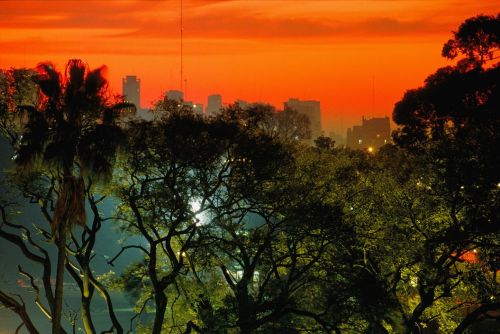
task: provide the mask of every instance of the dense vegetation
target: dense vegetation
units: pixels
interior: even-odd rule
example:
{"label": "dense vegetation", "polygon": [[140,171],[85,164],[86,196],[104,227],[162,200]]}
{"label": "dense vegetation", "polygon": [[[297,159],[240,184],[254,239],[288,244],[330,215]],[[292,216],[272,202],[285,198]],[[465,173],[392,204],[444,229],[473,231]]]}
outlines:
{"label": "dense vegetation", "polygon": [[[0,288],[0,304],[17,314],[29,334],[42,332],[32,315],[40,311],[51,321],[53,334],[75,332],[80,325],[88,333],[141,333],[466,333],[478,323],[500,318],[500,154],[500,64],[494,60],[500,44],[500,17],[477,16],[464,22],[443,49],[443,56],[460,59],[456,65],[440,69],[426,79],[424,87],[408,91],[394,109],[394,142],[373,153],[337,148],[329,138],[320,137],[313,148],[296,139],[308,135],[307,120],[290,109],[278,112],[271,107],[258,105],[243,109],[235,105],[208,119],[173,101],[161,100],[155,105],[153,122],[134,118],[134,107],[110,95],[100,69],[91,70],[80,60],[69,60],[64,76],[46,62],[34,70],[14,69],[0,72],[0,130],[15,152],[12,169],[2,175],[0,237],[34,264],[28,269],[19,266],[19,274],[25,277],[31,294],[18,295]],[[106,265],[95,265],[103,225],[113,225],[120,251],[107,257]],[[113,292],[125,293],[134,305],[135,316],[127,324],[118,318],[113,302]],[[21,196],[42,213],[30,226],[19,222],[15,200]],[[75,282],[82,307],[72,314],[65,309],[63,282]],[[93,306],[102,297],[108,317],[105,324],[96,322]],[[114,264],[131,252],[136,255],[125,268],[114,273]],[[112,212],[103,208],[112,204]]]}

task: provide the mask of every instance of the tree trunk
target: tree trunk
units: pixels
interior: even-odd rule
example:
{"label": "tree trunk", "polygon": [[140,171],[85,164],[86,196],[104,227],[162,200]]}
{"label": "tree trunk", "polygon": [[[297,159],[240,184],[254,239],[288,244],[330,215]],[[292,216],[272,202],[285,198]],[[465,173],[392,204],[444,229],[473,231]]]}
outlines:
{"label": "tree trunk", "polygon": [[240,329],[240,334],[251,334],[253,331],[252,325],[256,324],[255,323],[255,315],[252,309],[249,295],[248,291],[248,287],[249,281],[248,277],[244,277],[236,286],[236,296],[238,304],[238,318],[239,318],[237,323]]}
{"label": "tree trunk", "polygon": [[64,230],[64,226],[62,224],[58,226],[57,236],[57,247],[58,255],[55,288],[54,311],[52,317],[52,334],[62,334],[61,320],[62,316],[63,291],[64,275],[65,271],[66,249],[66,243]]}
{"label": "tree trunk", "polygon": [[92,298],[88,297],[82,296],[81,306],[82,314],[82,319],[85,331],[86,334],[94,334],[96,333],[91,317],[90,307],[91,299]]}
{"label": "tree trunk", "polygon": [[165,316],[167,304],[167,299],[163,291],[156,291],[155,295],[155,299],[156,309],[153,328],[151,333],[154,334],[161,334]]}
{"label": "tree trunk", "polygon": [[86,267],[84,269],[84,276],[82,279],[82,285],[83,287],[81,305],[82,315],[82,319],[85,331],[86,334],[94,334],[96,333],[91,316],[90,305],[91,307],[91,301],[93,293],[93,286],[90,285],[89,276],[89,269],[86,263]]}

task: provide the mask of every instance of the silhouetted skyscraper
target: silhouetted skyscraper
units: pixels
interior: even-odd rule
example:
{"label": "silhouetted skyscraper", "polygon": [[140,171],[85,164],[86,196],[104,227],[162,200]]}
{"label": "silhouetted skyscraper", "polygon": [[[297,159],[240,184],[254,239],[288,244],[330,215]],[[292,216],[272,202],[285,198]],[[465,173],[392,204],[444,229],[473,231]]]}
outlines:
{"label": "silhouetted skyscraper", "polygon": [[184,95],[182,91],[174,90],[170,90],[166,92],[167,99],[172,100],[179,102],[179,103],[183,101],[184,97]]}
{"label": "silhouetted skyscraper", "polygon": [[208,96],[208,101],[206,111],[207,115],[210,116],[219,113],[222,107],[222,100],[221,95],[217,94],[212,95]]}
{"label": "silhouetted skyscraper", "polygon": [[126,77],[122,79],[122,94],[125,98],[125,101],[129,102],[134,103],[138,111],[141,108],[140,103],[140,79],[139,79],[135,76],[126,76]]}
{"label": "silhouetted skyscraper", "polygon": [[321,119],[320,102],[312,100],[306,101],[302,101],[296,98],[292,98],[285,102],[284,103],[284,108],[294,110],[308,117],[310,122],[311,138],[307,139],[315,139],[322,135]]}
{"label": "silhouetted skyscraper", "polygon": [[346,145],[351,148],[358,149],[363,149],[373,151],[390,142],[390,122],[389,117],[365,119],[363,115],[362,121],[362,125],[353,126],[353,128],[347,129]]}

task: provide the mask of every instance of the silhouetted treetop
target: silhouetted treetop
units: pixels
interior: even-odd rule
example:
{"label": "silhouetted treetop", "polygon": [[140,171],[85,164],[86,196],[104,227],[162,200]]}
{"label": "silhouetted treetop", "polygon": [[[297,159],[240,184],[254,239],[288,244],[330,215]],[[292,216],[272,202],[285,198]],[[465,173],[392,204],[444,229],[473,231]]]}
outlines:
{"label": "silhouetted treetop", "polygon": [[462,55],[466,58],[461,59],[458,64],[461,68],[468,69],[478,67],[482,67],[489,61],[499,57],[494,54],[500,49],[500,13],[496,16],[479,15],[466,20],[462,23],[457,31],[453,33],[454,37],[444,44],[442,51],[443,56],[450,59],[455,59],[458,55]]}
{"label": "silhouetted treetop", "polygon": [[500,104],[499,97],[500,66],[486,71],[476,70],[465,72],[452,67],[446,67],[440,69],[427,78],[423,87],[407,91],[402,100],[396,103],[393,113],[393,120],[402,127],[394,133],[394,138],[396,143],[403,146],[419,145],[428,140],[437,140],[445,138],[464,138],[466,133],[480,127],[482,132],[487,132],[490,127],[498,123],[499,116],[497,111]]}
{"label": "silhouetted treetop", "polygon": [[444,46],[442,56],[453,59],[460,55],[465,57],[458,62],[457,66],[450,66],[439,69],[427,78],[423,87],[407,91],[402,100],[396,103],[393,113],[393,119],[400,127],[394,134],[394,139],[397,144],[403,146],[417,146],[429,140],[453,139],[467,141],[471,144],[479,138],[485,143],[497,137],[494,133],[494,127],[498,126],[499,118],[498,110],[500,105],[499,97],[500,69],[497,63],[487,68],[484,67],[487,62],[493,60],[500,46],[500,13],[497,17],[481,15],[467,19],[454,34],[454,38],[449,40]]}
{"label": "silhouetted treetop", "polygon": [[16,162],[20,167],[31,168],[38,164],[47,164],[67,170],[73,168],[73,163],[77,161],[82,172],[98,177],[109,178],[114,157],[114,153],[120,140],[121,130],[116,123],[120,110],[132,108],[131,104],[120,102],[116,103],[110,97],[107,90],[108,84],[103,74],[104,66],[91,70],[83,61],[76,59],[68,60],[64,76],[49,62],[39,64],[36,69],[36,73],[33,78],[39,90],[39,98],[35,105],[18,105],[18,111],[25,114],[25,120],[22,140],[18,143]]}

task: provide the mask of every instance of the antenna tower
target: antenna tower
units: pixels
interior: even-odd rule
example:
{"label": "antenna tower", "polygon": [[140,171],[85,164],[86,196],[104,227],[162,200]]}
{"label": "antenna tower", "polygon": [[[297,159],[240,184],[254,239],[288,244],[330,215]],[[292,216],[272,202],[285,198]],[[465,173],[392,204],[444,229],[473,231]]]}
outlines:
{"label": "antenna tower", "polygon": [[371,110],[371,115],[372,119],[374,117],[375,101],[375,75],[372,75],[372,93]]}
{"label": "antenna tower", "polygon": [[180,0],[180,49],[180,87],[182,92],[184,91],[183,72],[183,0]]}

